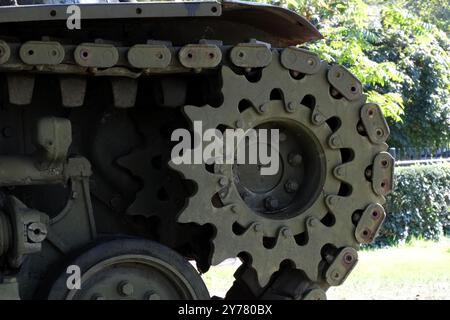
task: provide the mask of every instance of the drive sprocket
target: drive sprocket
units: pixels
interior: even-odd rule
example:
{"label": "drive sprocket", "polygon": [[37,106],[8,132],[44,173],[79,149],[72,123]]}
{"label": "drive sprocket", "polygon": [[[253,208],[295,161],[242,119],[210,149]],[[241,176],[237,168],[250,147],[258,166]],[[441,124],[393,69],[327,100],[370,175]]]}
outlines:
{"label": "drive sprocket", "polygon": [[322,61],[318,72],[299,76],[282,66],[278,51],[272,50],[272,62],[266,67],[259,70],[260,74],[256,78],[237,73],[226,65],[221,70],[223,103],[219,107],[205,106],[184,106],[184,112],[190,122],[202,121],[203,129],[241,128],[245,131],[256,128],[275,128],[280,130],[280,171],[274,176],[262,177],[258,172],[259,166],[223,164],[210,165],[176,164],[172,158],[171,166],[197,185],[197,192],[190,198],[187,206],[177,218],[180,223],[212,224],[216,231],[213,241],[212,265],[216,265],[225,259],[242,255],[249,257],[249,263],[256,271],[259,284],[265,286],[283,262],[287,261],[303,272],[309,280],[325,289],[330,284],[340,284],[346,277],[345,272],[329,270],[340,259],[349,266],[344,268],[348,273],[357,261],[356,249],[360,246],[354,232],[361,212],[371,205],[385,203],[384,194],[375,192],[370,176],[375,157],[388,148],[384,141],[373,143],[361,127],[361,112],[367,98],[362,94],[356,99],[349,100],[336,93],[329,81],[330,64]]}

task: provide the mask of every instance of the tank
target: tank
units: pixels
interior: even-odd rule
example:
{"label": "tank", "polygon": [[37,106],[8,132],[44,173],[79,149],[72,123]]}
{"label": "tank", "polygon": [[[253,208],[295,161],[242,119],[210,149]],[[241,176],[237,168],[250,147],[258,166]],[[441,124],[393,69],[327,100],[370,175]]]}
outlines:
{"label": "tank", "polygon": [[[343,66],[327,63],[302,46],[323,37],[308,21],[287,9],[263,4],[232,1],[146,2],[1,0],[0,13],[0,299],[149,299],[210,299],[210,295],[200,275],[226,259],[238,257],[242,262],[224,299],[326,299],[326,289],[343,283],[358,261],[357,250],[374,239],[385,217],[385,197],[392,189],[394,161],[387,151],[388,127],[379,106],[366,100],[361,83]],[[254,133],[260,147],[265,147],[278,165],[271,173],[266,162],[235,161],[239,147],[228,149],[231,161],[223,161],[218,152],[205,158],[205,151],[214,139],[203,134],[207,128],[220,142],[228,142],[226,133],[244,132],[236,139],[253,154],[247,133]],[[180,152],[181,136],[193,136]],[[201,161],[188,162],[192,154],[203,154]],[[270,132],[276,140],[263,139],[263,132]]]}

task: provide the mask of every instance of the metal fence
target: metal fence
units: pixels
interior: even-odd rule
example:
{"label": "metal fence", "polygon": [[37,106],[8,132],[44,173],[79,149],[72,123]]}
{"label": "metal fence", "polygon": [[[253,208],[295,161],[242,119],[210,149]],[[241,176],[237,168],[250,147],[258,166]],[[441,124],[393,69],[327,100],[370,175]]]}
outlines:
{"label": "metal fence", "polygon": [[450,162],[450,145],[435,149],[429,148],[390,148],[389,152],[396,160],[396,166],[406,166],[416,164],[428,164],[442,162]]}

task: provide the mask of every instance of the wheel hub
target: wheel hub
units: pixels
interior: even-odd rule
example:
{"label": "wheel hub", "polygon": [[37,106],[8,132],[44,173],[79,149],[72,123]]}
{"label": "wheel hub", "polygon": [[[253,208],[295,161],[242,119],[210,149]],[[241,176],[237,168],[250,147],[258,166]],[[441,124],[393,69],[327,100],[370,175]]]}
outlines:
{"label": "wheel hub", "polygon": [[81,287],[71,289],[67,287],[68,276],[66,272],[62,273],[50,290],[49,299],[84,300],[179,300],[202,299],[208,298],[207,290],[198,274],[191,265],[175,252],[169,248],[147,240],[135,239],[119,239],[99,244],[90,249],[77,258],[70,265],[80,267],[81,272],[79,282]]}
{"label": "wheel hub", "polygon": [[[279,168],[275,175],[261,175],[262,164],[234,164],[233,169],[233,180],[241,198],[250,209],[261,216],[272,219],[283,219],[295,217],[305,211],[310,204],[314,201],[323,185],[323,169],[324,165],[323,150],[306,128],[286,122],[279,121],[265,123],[255,127],[257,133],[259,129],[279,130],[279,141],[277,150],[268,142],[265,149],[275,151],[279,157]],[[247,139],[245,145],[246,150],[252,150]]]}

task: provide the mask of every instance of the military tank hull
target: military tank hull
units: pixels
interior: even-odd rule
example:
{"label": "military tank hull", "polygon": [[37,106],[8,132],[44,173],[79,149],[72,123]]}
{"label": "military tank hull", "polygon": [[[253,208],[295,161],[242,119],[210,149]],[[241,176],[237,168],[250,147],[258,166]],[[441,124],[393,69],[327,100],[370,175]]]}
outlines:
{"label": "military tank hull", "polygon": [[[378,105],[366,102],[361,83],[343,67],[322,62],[317,55],[297,45],[322,38],[319,32],[305,19],[285,9],[249,2],[205,2],[125,3],[65,4],[3,3],[0,9],[0,130],[0,299],[209,299],[209,294],[199,274],[228,258],[239,257],[243,263],[235,275],[236,280],[226,295],[226,299],[324,299],[327,288],[342,284],[358,260],[357,248],[372,241],[386,216],[382,205],[392,186],[393,158],[386,152],[389,130]],[[279,170],[273,175],[261,176],[261,166],[228,164],[213,160],[200,164],[177,163],[173,156],[173,131],[181,128],[193,133],[195,123],[223,132],[229,129],[269,128],[279,130]],[[188,261],[196,261],[196,271]]]}

